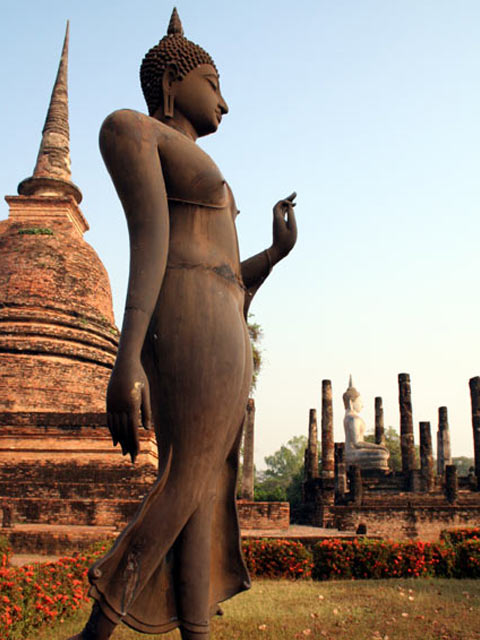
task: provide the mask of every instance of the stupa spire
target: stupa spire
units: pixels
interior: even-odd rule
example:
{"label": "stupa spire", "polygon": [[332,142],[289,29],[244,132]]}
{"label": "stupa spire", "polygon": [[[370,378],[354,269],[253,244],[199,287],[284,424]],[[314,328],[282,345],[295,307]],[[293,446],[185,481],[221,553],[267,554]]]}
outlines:
{"label": "stupa spire", "polygon": [[59,66],[50,101],[33,176],[22,181],[17,188],[20,195],[35,196],[61,196],[72,195],[78,204],[82,198],[81,192],[71,180],[70,155],[70,142],[68,108],[68,56],[69,34],[69,23],[67,20],[66,31]]}

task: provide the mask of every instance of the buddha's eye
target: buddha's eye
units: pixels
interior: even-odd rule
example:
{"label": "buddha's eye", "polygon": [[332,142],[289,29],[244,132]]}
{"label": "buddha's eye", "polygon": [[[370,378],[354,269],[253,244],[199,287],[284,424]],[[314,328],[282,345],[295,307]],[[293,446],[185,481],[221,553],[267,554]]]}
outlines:
{"label": "buddha's eye", "polygon": [[213,80],[208,79],[208,81],[212,88],[216,91],[218,90],[218,88],[216,84]]}

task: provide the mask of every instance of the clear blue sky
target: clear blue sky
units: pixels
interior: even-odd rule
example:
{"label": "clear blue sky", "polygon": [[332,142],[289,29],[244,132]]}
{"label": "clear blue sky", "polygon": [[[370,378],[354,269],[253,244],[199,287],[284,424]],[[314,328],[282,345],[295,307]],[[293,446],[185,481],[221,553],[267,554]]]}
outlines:
{"label": "clear blue sky", "polygon": [[[271,208],[277,199],[297,190],[299,239],[294,251],[274,272],[257,297],[252,309],[263,330],[264,369],[257,389],[257,464],[293,435],[306,433],[309,408],[320,408],[321,379],[333,380],[336,440],[343,440],[341,397],[351,372],[365,403],[364,417],[373,428],[373,396],[383,396],[386,424],[398,427],[397,373],[411,373],[415,424],[428,419],[436,432],[438,406],[448,405],[454,455],[473,455],[468,379],[480,373],[479,296],[480,114],[480,2],[476,0],[274,0],[234,2],[179,0],[177,4],[187,37],[202,45],[215,58],[230,111],[217,134],[201,141],[230,182],[241,212],[238,225],[242,257],[247,257],[270,244]],[[14,195],[18,182],[32,173],[67,19],[71,21],[70,56],[70,118],[73,179],[85,194],[82,209],[92,228],[86,236],[106,265],[112,282],[116,318],[120,325],[127,275],[128,241],[123,214],[98,152],[97,137],[102,119],[120,106],[145,110],[138,82],[138,67],[145,52],[165,34],[173,3],[147,0],[106,2],[50,0],[41,3],[19,0],[3,4],[0,28],[1,83],[3,94],[0,193]],[[8,215],[5,203],[0,218]]]}

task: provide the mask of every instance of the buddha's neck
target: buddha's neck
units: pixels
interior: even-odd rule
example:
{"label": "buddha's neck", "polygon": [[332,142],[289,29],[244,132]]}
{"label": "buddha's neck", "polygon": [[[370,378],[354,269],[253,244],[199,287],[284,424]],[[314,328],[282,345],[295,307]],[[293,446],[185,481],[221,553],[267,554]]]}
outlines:
{"label": "buddha's neck", "polygon": [[194,142],[196,142],[198,135],[190,121],[178,111],[175,112],[173,117],[167,117],[163,114],[163,110],[160,109],[152,116],[173,129],[174,129]]}

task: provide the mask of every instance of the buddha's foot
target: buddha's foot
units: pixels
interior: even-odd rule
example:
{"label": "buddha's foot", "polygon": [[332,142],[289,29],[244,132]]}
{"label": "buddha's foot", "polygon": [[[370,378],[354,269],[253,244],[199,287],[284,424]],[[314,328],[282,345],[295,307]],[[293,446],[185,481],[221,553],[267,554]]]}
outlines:
{"label": "buddha's foot", "polygon": [[210,636],[209,631],[201,632],[197,632],[189,631],[183,628],[180,628],[182,640],[209,640]]}

